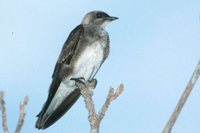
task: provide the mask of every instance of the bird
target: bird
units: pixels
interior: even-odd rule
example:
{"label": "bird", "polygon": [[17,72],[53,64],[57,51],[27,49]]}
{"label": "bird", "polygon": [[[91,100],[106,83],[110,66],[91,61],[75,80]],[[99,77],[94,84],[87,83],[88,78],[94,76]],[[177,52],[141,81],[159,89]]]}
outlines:
{"label": "bird", "polygon": [[115,20],[119,18],[117,17],[111,16],[106,13],[102,11],[91,11],[85,15],[81,23],[76,27],[72,30],[64,44],[58,59],[56,63],[52,77],[52,81],[50,85],[47,99],[43,106],[41,112],[36,116],[38,117],[35,126],[38,129],[45,129],[52,125],[66,113],[78,99],[81,95],[80,90],[76,85],[76,82],[79,81],[83,83],[92,81],[101,66],[108,56],[109,55],[110,47],[109,34],[105,29],[108,24]]}

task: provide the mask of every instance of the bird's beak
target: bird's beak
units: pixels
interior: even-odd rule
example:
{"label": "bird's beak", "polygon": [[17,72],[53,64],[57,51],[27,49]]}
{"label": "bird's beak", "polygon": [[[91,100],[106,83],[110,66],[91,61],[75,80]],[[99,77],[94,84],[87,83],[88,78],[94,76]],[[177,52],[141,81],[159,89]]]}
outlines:
{"label": "bird's beak", "polygon": [[113,21],[120,18],[112,16],[110,16],[106,18],[109,19],[107,20]]}

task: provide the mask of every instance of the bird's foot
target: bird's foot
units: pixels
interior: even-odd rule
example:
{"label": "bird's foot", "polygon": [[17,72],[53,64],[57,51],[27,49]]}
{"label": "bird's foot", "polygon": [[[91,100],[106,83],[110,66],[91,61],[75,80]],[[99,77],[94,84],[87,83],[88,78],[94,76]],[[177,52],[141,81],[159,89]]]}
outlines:
{"label": "bird's foot", "polygon": [[76,85],[77,86],[78,86],[77,83],[80,83],[84,85],[85,86],[86,86],[85,82],[85,78],[84,77],[80,77],[78,78],[72,78],[69,80],[74,80]]}

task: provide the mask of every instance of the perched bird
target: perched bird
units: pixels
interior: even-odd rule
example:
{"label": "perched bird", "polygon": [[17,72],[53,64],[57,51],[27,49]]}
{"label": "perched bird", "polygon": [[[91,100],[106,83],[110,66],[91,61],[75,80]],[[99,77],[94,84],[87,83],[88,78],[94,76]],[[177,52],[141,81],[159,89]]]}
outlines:
{"label": "perched bird", "polygon": [[49,90],[49,94],[47,99],[40,113],[37,115],[38,119],[36,123],[36,128],[41,129],[46,129],[54,123],[66,113],[77,100],[80,96],[80,88],[79,90],[74,82],[79,81],[84,82],[93,80],[94,77],[102,64],[108,56],[109,52],[109,37],[108,33],[105,29],[108,23],[119,18],[113,17],[102,11],[92,11],[85,15],[83,19],[81,24],[76,27],[70,34],[63,47],[59,57],[55,66],[55,68],[52,76],[53,80],[50,86]]}

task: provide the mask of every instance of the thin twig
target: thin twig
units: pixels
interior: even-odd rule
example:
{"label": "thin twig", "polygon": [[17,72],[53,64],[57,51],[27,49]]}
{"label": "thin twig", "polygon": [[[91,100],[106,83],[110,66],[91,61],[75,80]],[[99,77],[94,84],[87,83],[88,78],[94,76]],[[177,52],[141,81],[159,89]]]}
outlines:
{"label": "thin twig", "polygon": [[22,103],[20,103],[20,115],[18,121],[17,127],[16,128],[15,133],[20,133],[22,127],[25,119],[25,115],[26,115],[25,109],[28,103],[29,99],[29,98],[27,95]]}
{"label": "thin twig", "polygon": [[109,93],[105,102],[98,114],[99,120],[100,122],[102,120],[105,115],[106,112],[111,102],[114,100],[123,92],[124,88],[123,84],[122,83],[114,93],[114,89],[112,88],[110,88]]}
{"label": "thin twig", "polygon": [[124,86],[121,84],[117,90],[115,92],[113,88],[110,89],[106,100],[104,104],[98,114],[96,112],[94,103],[92,98],[93,94],[93,89],[95,88],[97,80],[93,80],[92,82],[88,82],[86,85],[86,86],[80,83],[77,83],[77,84],[81,91],[82,96],[83,96],[86,107],[89,113],[88,120],[89,118],[90,126],[91,128],[90,133],[99,133],[99,131],[100,123],[103,118],[104,117],[107,110],[111,102],[117,98],[123,91],[124,90]]}
{"label": "thin twig", "polygon": [[7,118],[6,107],[4,99],[4,94],[1,90],[0,93],[0,105],[2,112],[2,124],[4,133],[9,133],[9,130],[7,124]]}
{"label": "thin twig", "polygon": [[194,86],[199,77],[200,73],[200,60],[189,82],[178,103],[175,109],[168,122],[166,126],[163,131],[163,133],[171,133],[171,131],[182,109]]}

